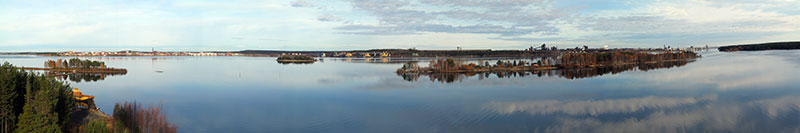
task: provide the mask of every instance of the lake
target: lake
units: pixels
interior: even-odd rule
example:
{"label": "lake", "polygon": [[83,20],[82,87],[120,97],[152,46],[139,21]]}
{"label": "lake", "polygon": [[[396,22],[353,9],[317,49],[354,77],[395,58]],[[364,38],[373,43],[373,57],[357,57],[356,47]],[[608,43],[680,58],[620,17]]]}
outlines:
{"label": "lake", "polygon": [[[86,94],[97,96],[96,105],[104,112],[111,113],[116,102],[135,101],[145,105],[162,104],[170,121],[179,125],[179,132],[685,132],[800,132],[800,55],[799,51],[720,52],[706,50],[697,61],[648,68],[634,67],[610,70],[583,72],[578,76],[565,72],[463,75],[442,79],[442,75],[415,76],[409,77],[393,73],[407,61],[425,62],[429,59],[408,59],[400,60],[327,58],[312,64],[279,64],[271,57],[80,57],[86,59],[104,61],[108,66],[128,69],[128,74],[97,77],[78,82],[67,80],[73,87],[78,87]],[[9,62],[17,66],[41,67],[46,60],[60,57],[0,56],[0,60]]]}

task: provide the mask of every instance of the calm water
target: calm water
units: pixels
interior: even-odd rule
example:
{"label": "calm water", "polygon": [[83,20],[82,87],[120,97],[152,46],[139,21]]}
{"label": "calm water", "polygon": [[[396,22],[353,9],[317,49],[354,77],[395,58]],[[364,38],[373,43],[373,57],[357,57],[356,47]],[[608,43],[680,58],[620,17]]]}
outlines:
{"label": "calm water", "polygon": [[[527,132],[542,131],[575,132],[599,131],[606,132],[663,132],[700,131],[723,132],[731,131],[752,132],[800,132],[800,51],[729,52],[703,52],[703,59],[666,68],[601,73],[581,78],[569,78],[560,72],[495,76],[462,76],[447,80],[439,80],[435,77],[421,76],[410,79],[393,73],[403,63],[369,63],[363,60],[326,59],[322,62],[300,65],[279,65],[274,58],[252,57],[132,57],[87,58],[104,61],[110,66],[128,68],[128,75],[108,76],[96,81],[70,82],[85,93],[97,96],[96,103],[104,112],[111,113],[115,102],[134,101],[146,104],[163,103],[170,121],[179,125],[180,132]],[[2,60],[21,66],[42,66],[44,61],[53,57],[21,57],[1,56]]]}

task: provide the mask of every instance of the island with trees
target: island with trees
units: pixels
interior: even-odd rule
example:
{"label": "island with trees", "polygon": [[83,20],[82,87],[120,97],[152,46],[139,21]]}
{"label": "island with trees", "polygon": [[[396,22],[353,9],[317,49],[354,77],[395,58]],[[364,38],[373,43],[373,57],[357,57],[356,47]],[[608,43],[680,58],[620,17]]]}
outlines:
{"label": "island with trees", "polygon": [[44,63],[45,68],[29,67],[22,67],[22,69],[27,70],[40,70],[54,72],[82,73],[101,74],[126,74],[128,69],[116,68],[107,68],[104,62],[99,61],[83,60],[76,58],[66,60],[61,59],[53,60],[49,60]]}
{"label": "island with trees", "polygon": [[800,49],[800,42],[772,42],[774,43],[753,44],[738,45],[724,46],[718,48],[719,51],[727,52],[742,51],[751,51],[772,50],[789,50]]}
{"label": "island with trees", "polygon": [[464,63],[460,61],[452,59],[436,60],[432,60],[427,67],[421,67],[414,63],[409,63],[404,65],[395,72],[399,74],[422,74],[445,73],[470,73],[493,72],[507,72],[530,71],[565,69],[594,68],[616,66],[644,64],[648,64],[666,62],[692,60],[701,56],[696,53],[689,51],[655,53],[643,52],[631,52],[622,51],[618,52],[595,52],[565,53],[561,56],[549,57],[543,57],[536,62],[514,61],[513,62],[498,60],[494,65],[487,62],[477,63]]}

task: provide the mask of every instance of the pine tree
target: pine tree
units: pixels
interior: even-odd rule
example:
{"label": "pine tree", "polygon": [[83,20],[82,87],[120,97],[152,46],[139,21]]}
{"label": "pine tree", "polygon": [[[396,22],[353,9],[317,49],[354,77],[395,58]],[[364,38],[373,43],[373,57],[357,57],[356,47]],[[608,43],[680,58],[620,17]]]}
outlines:
{"label": "pine tree", "polygon": [[74,108],[72,97],[69,85],[63,83],[55,80],[51,77],[47,77],[31,73],[18,69],[5,62],[0,68],[0,123],[0,132],[5,133],[14,131],[17,132],[57,132],[66,131],[66,125],[69,120],[69,116]]}
{"label": "pine tree", "polygon": [[0,132],[6,133],[14,130],[16,126],[15,127],[17,112],[16,99],[18,99],[18,92],[16,89],[15,81],[16,83],[17,70],[13,68],[10,64],[6,63],[0,66]]}
{"label": "pine tree", "polygon": [[[32,86],[37,84],[30,84],[30,83],[26,85],[26,89],[28,90],[26,103],[24,107],[23,112],[19,117],[19,121],[17,124],[17,128],[15,132],[20,133],[30,133],[34,132],[39,133],[52,133],[61,132],[61,127],[59,124],[59,118],[55,107],[58,101],[57,96],[57,92],[52,89],[43,89],[36,91],[32,91]],[[40,84],[44,87],[48,86],[45,84]]]}

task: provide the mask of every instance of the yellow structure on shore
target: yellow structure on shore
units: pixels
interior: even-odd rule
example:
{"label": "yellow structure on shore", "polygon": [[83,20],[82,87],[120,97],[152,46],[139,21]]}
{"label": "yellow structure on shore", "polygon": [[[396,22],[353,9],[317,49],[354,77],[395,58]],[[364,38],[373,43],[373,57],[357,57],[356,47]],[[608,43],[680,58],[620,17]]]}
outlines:
{"label": "yellow structure on shore", "polygon": [[367,53],[363,56],[366,57],[370,57],[372,56],[368,53]]}
{"label": "yellow structure on shore", "polygon": [[345,56],[347,57],[351,57],[352,55],[352,53],[346,53]]}
{"label": "yellow structure on shore", "polygon": [[79,91],[78,88],[74,88],[72,91],[73,96],[76,100],[81,101],[91,100],[96,96],[87,95],[83,95],[82,92]]}
{"label": "yellow structure on shore", "polygon": [[389,53],[385,52],[383,52],[382,54],[381,52],[381,57],[386,57],[390,56]]}

